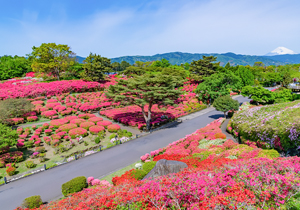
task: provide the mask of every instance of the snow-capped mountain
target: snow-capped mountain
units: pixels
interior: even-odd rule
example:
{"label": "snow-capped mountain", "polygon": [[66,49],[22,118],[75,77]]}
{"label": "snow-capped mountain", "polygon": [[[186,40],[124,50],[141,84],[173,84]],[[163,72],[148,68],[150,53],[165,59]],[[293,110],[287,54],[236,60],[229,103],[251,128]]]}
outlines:
{"label": "snow-capped mountain", "polygon": [[297,53],[291,50],[284,47],[277,47],[277,48],[270,52],[265,55],[267,56],[280,55],[293,54],[297,54]]}

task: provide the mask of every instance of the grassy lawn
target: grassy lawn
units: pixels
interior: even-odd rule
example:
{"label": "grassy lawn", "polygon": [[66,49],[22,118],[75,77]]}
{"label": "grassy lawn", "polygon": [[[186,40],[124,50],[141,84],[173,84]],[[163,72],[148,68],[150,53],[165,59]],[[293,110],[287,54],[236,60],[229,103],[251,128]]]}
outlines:
{"label": "grassy lawn", "polygon": [[120,176],[126,172],[127,171],[135,168],[135,164],[140,163],[142,162],[140,160],[136,162],[117,171],[110,174],[104,177],[100,177],[99,179],[102,180],[106,180],[111,183],[112,183],[112,178],[116,176]]}

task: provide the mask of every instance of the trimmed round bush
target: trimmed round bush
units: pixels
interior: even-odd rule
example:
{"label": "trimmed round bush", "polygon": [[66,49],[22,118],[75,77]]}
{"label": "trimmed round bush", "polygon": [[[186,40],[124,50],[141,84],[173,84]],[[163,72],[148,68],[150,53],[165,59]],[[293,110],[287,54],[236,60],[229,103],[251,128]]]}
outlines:
{"label": "trimmed round bush", "polygon": [[33,168],[37,165],[32,161],[26,161],[25,164],[26,167],[29,168]]}
{"label": "trimmed round bush", "polygon": [[110,124],[112,125],[108,125],[107,128],[109,132],[116,132],[122,128],[118,125],[116,124]]}
{"label": "trimmed round bush", "polygon": [[86,129],[82,128],[73,128],[75,129],[71,129],[69,132],[70,137],[73,139],[75,139],[78,134],[78,136],[82,136],[84,137],[88,135],[86,134],[88,134]]}
{"label": "trimmed round bush", "polygon": [[108,121],[101,121],[96,123],[98,124],[96,125],[103,126],[106,128],[107,128],[107,126],[112,124],[112,122]]}
{"label": "trimmed round bush", "polygon": [[33,196],[30,197],[26,198],[25,198],[22,204],[22,207],[32,209],[40,207],[43,203],[41,197],[37,195]]}
{"label": "trimmed round bush", "polygon": [[102,126],[94,125],[95,126],[91,126],[89,129],[89,130],[92,134],[96,134],[100,132],[100,131],[104,131],[106,129]]}
{"label": "trimmed round bush", "polygon": [[74,119],[69,122],[72,124],[76,124],[78,126],[82,123],[87,121],[83,119]]}
{"label": "trimmed round bush", "polygon": [[90,127],[96,125],[92,122],[84,122],[80,124],[80,127],[83,128],[88,129]]}
{"label": "trimmed round bush", "polygon": [[52,120],[50,123],[50,125],[54,127],[55,128],[59,128],[60,126],[65,124],[68,123],[68,120],[64,119],[59,119],[55,120]]}
{"label": "trimmed round bush", "polygon": [[103,118],[99,117],[91,117],[93,118],[89,118],[88,121],[96,123],[96,122],[103,121]]}
{"label": "trimmed round bush", "polygon": [[66,131],[67,132],[72,129],[77,128],[77,124],[66,124],[61,126],[58,128],[62,131]]}
{"label": "trimmed round bush", "polygon": [[78,177],[77,177],[67,182],[62,185],[62,193],[65,197],[66,196],[72,193],[78,192],[82,190],[88,186],[86,177],[82,176]]}

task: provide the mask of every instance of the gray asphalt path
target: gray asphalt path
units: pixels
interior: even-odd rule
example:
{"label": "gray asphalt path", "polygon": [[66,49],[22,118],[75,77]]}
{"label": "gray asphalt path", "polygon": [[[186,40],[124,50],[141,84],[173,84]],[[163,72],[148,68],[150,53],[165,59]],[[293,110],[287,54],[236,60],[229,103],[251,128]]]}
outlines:
{"label": "gray asphalt path", "polygon": [[[19,180],[0,187],[0,210],[10,210],[15,208],[20,205],[25,198],[34,195],[40,195],[43,201],[47,201],[52,200],[61,196],[61,185],[69,180],[78,176],[82,176],[89,177],[89,176],[98,177],[105,175],[131,164],[139,160],[140,156],[165,146],[172,142],[184,137],[188,134],[192,133],[198,129],[205,126],[214,120],[224,116],[223,112],[211,111],[200,116],[183,122],[175,126],[154,132],[148,135],[128,142],[103,151],[101,152],[60,166]],[[239,97],[236,99],[240,102],[249,101],[249,99],[243,97]]]}

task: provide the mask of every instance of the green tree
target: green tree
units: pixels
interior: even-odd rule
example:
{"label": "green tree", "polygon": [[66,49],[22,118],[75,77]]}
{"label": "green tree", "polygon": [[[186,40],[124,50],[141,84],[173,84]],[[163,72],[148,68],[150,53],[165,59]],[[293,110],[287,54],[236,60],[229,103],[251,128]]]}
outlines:
{"label": "green tree", "polygon": [[99,55],[94,54],[90,53],[89,55],[84,61],[83,69],[84,69],[83,73],[81,75],[82,78],[87,81],[99,81],[104,79],[104,74],[110,71],[112,66],[111,64],[111,60],[105,57],[102,57]]}
{"label": "green tree", "polygon": [[226,119],[226,113],[231,110],[238,110],[239,106],[239,102],[238,101],[233,99],[228,95],[220,97],[219,97],[214,101],[213,106],[215,107],[217,111],[221,111],[224,112],[224,116]]}
{"label": "green tree", "polygon": [[241,93],[243,96],[247,96],[252,99],[253,99],[254,103],[259,104],[270,104],[274,103],[275,99],[275,95],[270,91],[260,86],[254,86],[256,87],[248,86],[244,86]]}
{"label": "green tree", "polygon": [[31,62],[30,60],[23,57],[14,56],[14,57],[5,55],[5,56],[0,57],[0,80],[5,80],[10,79],[16,77],[21,77],[25,75],[25,73],[32,71],[31,66]]}
{"label": "green tree", "polygon": [[150,65],[156,67],[160,67],[165,68],[171,66],[171,65],[168,60],[163,58],[164,59],[159,60],[161,61],[157,60],[159,61],[155,61]]}
{"label": "green tree", "polygon": [[51,74],[57,78],[57,80],[60,80],[60,74],[68,69],[68,67],[74,65],[75,61],[74,53],[73,53],[68,45],[57,44],[53,43],[44,43],[39,47],[37,47],[33,46],[31,56],[33,60],[31,67],[34,72]]}
{"label": "green tree", "polygon": [[9,124],[11,123],[9,119],[12,118],[22,117],[24,114],[29,112],[32,111],[33,107],[34,107],[31,103],[31,102],[24,98],[14,99],[13,99],[10,98],[3,101],[0,101],[0,122],[5,124]]}
{"label": "green tree", "polygon": [[231,94],[230,93],[231,88],[232,90],[237,91],[241,89],[242,85],[241,80],[240,78],[229,71],[228,71],[224,73],[221,72],[216,74],[214,74],[208,77],[204,78],[204,82],[200,83],[197,87],[196,92],[199,96],[199,100],[203,101],[204,102],[208,102],[208,100],[211,100],[212,102],[217,98],[221,96],[227,95]]}
{"label": "green tree", "polygon": [[116,71],[120,71],[121,70],[121,66],[120,63],[116,62],[112,63],[112,70],[116,72]]}
{"label": "green tree", "polygon": [[123,73],[128,76],[133,76],[140,75],[138,76],[145,74],[146,72],[144,68],[140,67],[132,66],[128,66],[130,67],[127,67]]}
{"label": "green tree", "polygon": [[226,69],[229,69],[231,67],[229,62],[227,62],[227,64],[225,66]]}
{"label": "green tree", "polygon": [[16,131],[17,130],[12,130],[11,127],[7,126],[3,124],[0,124],[0,154],[2,153],[1,149],[4,147],[10,146],[14,146],[17,143],[18,135]]}
{"label": "green tree", "polygon": [[[136,105],[140,107],[146,123],[147,130],[150,130],[151,126],[151,122],[152,108],[154,104],[162,105],[173,104],[174,100],[178,99],[179,95],[182,93],[180,90],[176,90],[175,87],[178,83],[174,77],[165,75],[154,75],[146,74],[142,76],[137,76],[134,78],[126,80],[120,80],[118,84],[110,86],[106,95],[108,98],[112,98],[115,102],[124,101],[129,104]],[[145,106],[148,106],[147,112]]]}
{"label": "green tree", "polygon": [[249,69],[244,67],[245,66],[239,66],[237,73],[238,75],[241,79],[243,86],[253,86],[254,84],[254,76]]}
{"label": "green tree", "polygon": [[288,86],[293,80],[292,76],[291,75],[291,70],[289,66],[287,65],[283,66],[278,67],[278,72],[280,75],[282,79],[282,85],[284,86]]}
{"label": "green tree", "polygon": [[203,56],[203,58],[197,61],[195,61],[191,62],[189,71],[190,70],[192,74],[194,74],[201,77],[199,78],[201,78],[209,76],[217,72],[217,70],[219,67],[220,62],[215,62],[217,61],[217,57],[211,56]]}
{"label": "green tree", "polygon": [[121,71],[125,70],[127,67],[131,66],[128,62],[124,61],[122,61],[120,65]]}

